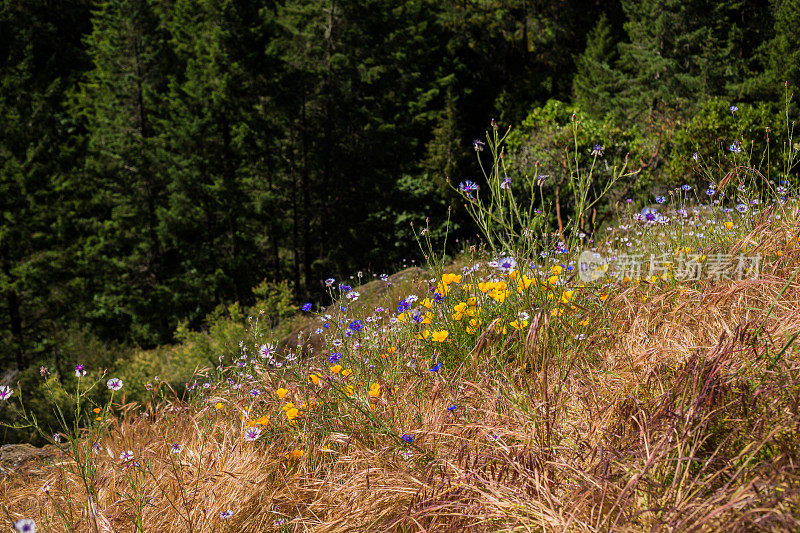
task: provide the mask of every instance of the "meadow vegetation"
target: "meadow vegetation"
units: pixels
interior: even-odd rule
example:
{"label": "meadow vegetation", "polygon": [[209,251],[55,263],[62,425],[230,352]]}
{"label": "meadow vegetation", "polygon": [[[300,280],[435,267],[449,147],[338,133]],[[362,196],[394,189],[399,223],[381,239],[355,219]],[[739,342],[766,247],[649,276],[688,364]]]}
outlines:
{"label": "meadow vegetation", "polygon": [[[101,365],[78,365],[69,379],[57,380],[42,368],[43,391],[51,392],[60,426],[34,418],[25,384],[0,389],[3,416],[57,446],[60,454],[34,475],[6,477],[0,489],[0,510],[19,531],[34,522],[40,531],[694,531],[794,530],[800,527],[800,355],[794,342],[800,332],[800,205],[797,201],[797,147],[790,122],[778,155],[761,156],[731,105],[725,152],[702,148],[703,137],[696,137],[697,155],[679,163],[695,166],[707,180],[664,187],[643,207],[619,192],[635,186],[642,159],[587,141],[582,117],[572,113],[559,127],[572,134],[562,167],[544,157],[532,167],[552,165],[546,172],[524,171],[525,143],[492,123],[485,139],[474,143],[484,183],[451,183],[482,233],[483,245],[467,245],[455,260],[445,257],[446,244],[426,226],[413,228],[427,265],[362,283],[330,278],[325,281],[331,305],[304,304],[299,318],[281,287],[260,286],[255,307],[220,307],[206,333],[179,330],[179,345],[136,354],[107,374]],[[558,213],[551,199],[556,188],[571,203],[568,216]],[[597,206],[613,197],[607,222],[600,224]]]}

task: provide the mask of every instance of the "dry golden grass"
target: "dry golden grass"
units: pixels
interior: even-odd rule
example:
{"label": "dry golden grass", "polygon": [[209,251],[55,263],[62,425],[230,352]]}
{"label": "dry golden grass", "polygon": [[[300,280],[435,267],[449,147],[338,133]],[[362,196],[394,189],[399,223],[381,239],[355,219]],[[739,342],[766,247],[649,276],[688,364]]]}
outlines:
{"label": "dry golden grass", "polygon": [[[45,468],[41,477],[5,479],[0,490],[0,502],[13,518],[29,517],[57,532],[68,529],[58,520],[55,505],[73,510],[66,522],[74,531],[134,531],[135,509],[129,496],[140,495],[143,531],[326,531],[788,531],[800,529],[800,361],[794,345],[781,352],[789,337],[800,331],[800,278],[791,279],[800,262],[797,224],[764,222],[733,248],[754,247],[766,256],[760,280],[704,282],[690,288],[661,291],[644,283],[618,290],[606,303],[608,321],[582,348],[555,361],[547,356],[559,340],[544,322],[533,337],[529,370],[501,368],[483,363],[461,368],[458,373],[412,378],[376,401],[375,413],[390,413],[400,427],[413,427],[414,446],[402,446],[358,417],[344,415],[323,433],[301,424],[296,432],[280,432],[256,443],[242,441],[243,424],[234,424],[244,407],[227,399],[220,413],[210,405],[192,411],[179,404],[150,407],[147,416],[131,412],[114,422],[95,459],[97,502],[90,503],[73,461],[67,457]],[[498,355],[502,342],[484,336],[479,361]],[[122,471],[118,455],[131,449],[144,467]],[[459,387],[458,409],[450,414],[447,391]],[[305,454],[297,461],[284,456],[301,441]],[[179,456],[168,452],[175,441],[183,446]],[[141,485],[136,491],[125,482],[132,475]],[[264,376],[263,390],[278,388]],[[219,517],[228,508],[235,512],[228,520]]]}

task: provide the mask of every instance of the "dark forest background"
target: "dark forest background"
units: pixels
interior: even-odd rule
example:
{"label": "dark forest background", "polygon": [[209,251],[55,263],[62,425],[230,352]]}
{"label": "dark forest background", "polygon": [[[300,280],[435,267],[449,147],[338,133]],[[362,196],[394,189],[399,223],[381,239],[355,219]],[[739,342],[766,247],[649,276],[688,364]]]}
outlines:
{"label": "dark forest background", "polygon": [[248,0],[2,0],[0,26],[0,369],[22,369],[54,361],[68,370],[75,361],[58,362],[79,331],[81,351],[92,345],[153,347],[174,341],[178,328],[200,329],[220,304],[251,305],[270,290],[288,290],[296,302],[323,298],[323,279],[365,270],[390,273],[419,252],[409,224],[430,217],[436,230],[452,202],[455,235],[473,235],[445,180],[477,179],[472,140],[483,136],[491,118],[516,129],[517,172],[538,161],[545,169],[548,151],[537,154],[537,144],[556,139],[576,108],[587,125],[586,144],[603,143],[609,160],[632,152],[649,188],[687,174],[686,158],[706,136],[710,147],[723,142],[708,131],[730,121],[733,103],[754,126],[781,117],[784,86],[800,83],[800,1],[543,0],[296,0],[292,1]]}

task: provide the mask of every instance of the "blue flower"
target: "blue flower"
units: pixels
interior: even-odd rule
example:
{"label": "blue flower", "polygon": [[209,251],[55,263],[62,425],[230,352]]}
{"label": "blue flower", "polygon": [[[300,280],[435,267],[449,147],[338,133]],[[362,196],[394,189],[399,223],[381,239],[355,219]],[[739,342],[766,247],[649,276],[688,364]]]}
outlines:
{"label": "blue flower", "polygon": [[591,154],[593,156],[603,156],[603,154],[604,147],[598,144],[593,147]]}
{"label": "blue flower", "polygon": [[738,107],[734,105],[731,105],[730,108],[730,110],[732,113],[737,111],[738,109]]}
{"label": "blue flower", "polygon": [[687,184],[685,184],[681,186],[681,189],[684,191],[689,191],[693,188],[689,185]]}
{"label": "blue flower", "polygon": [[511,178],[506,176],[500,186],[501,189],[509,189],[511,184]]}
{"label": "blue flower", "polygon": [[441,363],[437,363],[437,364],[430,368],[429,371],[432,372],[438,372],[441,368],[442,367]]}
{"label": "blue flower", "polygon": [[401,436],[402,440],[408,443],[410,443],[414,441],[413,437],[407,434],[405,434]]}
{"label": "blue flower", "polygon": [[660,204],[664,204],[666,202],[666,198],[663,196],[656,196],[655,201]]}
{"label": "blue flower", "polygon": [[397,308],[397,312],[398,314],[402,313],[410,307],[410,304],[405,300],[401,300],[398,304]]}
{"label": "blue flower", "polygon": [[734,153],[740,153],[741,151],[741,146],[739,142],[740,141],[735,141],[730,145],[729,150]]}
{"label": "blue flower", "polygon": [[351,290],[351,286],[346,284],[340,284],[339,286],[339,290],[343,292],[346,292]]}
{"label": "blue flower", "polygon": [[312,304],[310,303],[306,303],[301,307],[302,311],[307,312],[311,310],[312,308]]}
{"label": "blue flower", "polygon": [[412,317],[413,322],[417,324],[419,324],[423,321],[423,317],[417,313],[415,313]]}
{"label": "blue flower", "polygon": [[359,331],[363,329],[364,325],[362,321],[358,320],[353,320],[349,325],[350,330],[355,331]]}
{"label": "blue flower", "polygon": [[706,190],[706,194],[709,196],[713,196],[715,193],[716,192],[715,189],[711,188],[709,188]]}
{"label": "blue flower", "polygon": [[435,303],[439,303],[443,301],[444,299],[443,295],[437,292],[435,294],[434,292],[433,300]]}
{"label": "blue flower", "polygon": [[480,140],[474,140],[473,143],[473,147],[476,152],[480,152],[482,151],[485,144],[485,143]]}
{"label": "blue flower", "polygon": [[329,278],[325,280],[325,285],[328,286],[332,286],[335,281],[333,278]]}
{"label": "blue flower", "polygon": [[447,406],[447,411],[451,412],[455,410],[457,407],[456,405],[452,405],[448,407]]}
{"label": "blue flower", "polygon": [[459,188],[467,197],[472,198],[471,192],[478,190],[477,184],[469,180],[459,183]]}
{"label": "blue flower", "polygon": [[337,352],[332,352],[328,357],[328,361],[332,364],[339,362],[342,356],[341,353]]}

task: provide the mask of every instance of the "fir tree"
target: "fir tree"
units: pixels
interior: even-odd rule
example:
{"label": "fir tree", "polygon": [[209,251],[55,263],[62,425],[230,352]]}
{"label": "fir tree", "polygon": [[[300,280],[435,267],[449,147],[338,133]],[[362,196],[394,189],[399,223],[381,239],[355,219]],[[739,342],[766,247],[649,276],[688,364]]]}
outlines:
{"label": "fir tree", "polygon": [[612,28],[606,15],[602,14],[599,18],[595,27],[588,37],[585,51],[576,60],[577,71],[573,80],[573,93],[575,103],[583,110],[591,115],[600,116],[613,110],[614,98],[619,86],[618,72],[613,67],[617,56],[615,39],[612,33]]}

